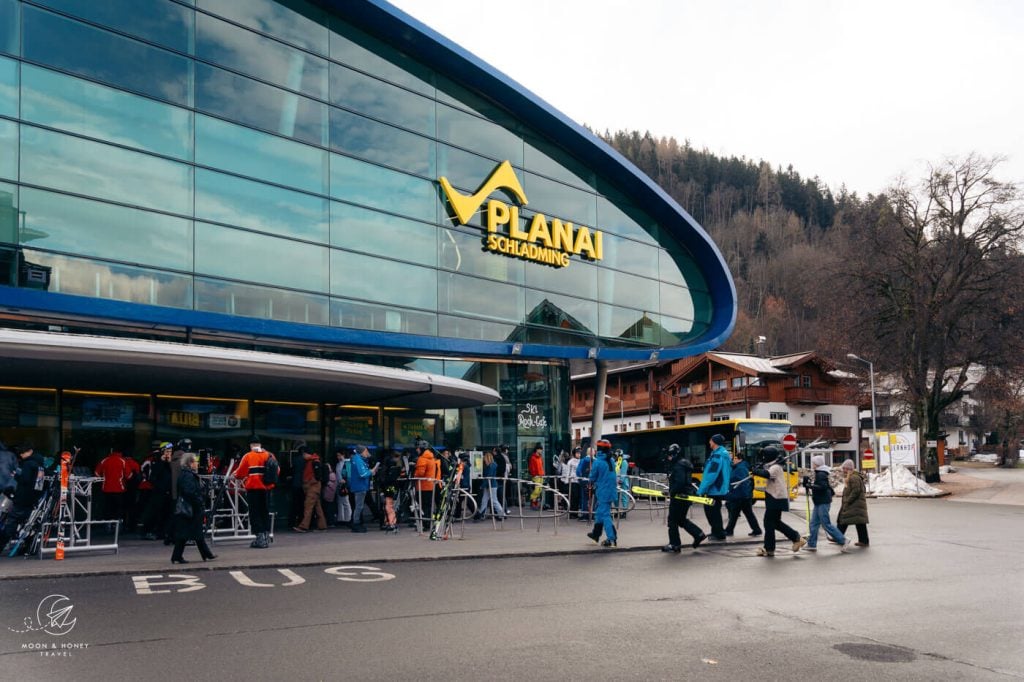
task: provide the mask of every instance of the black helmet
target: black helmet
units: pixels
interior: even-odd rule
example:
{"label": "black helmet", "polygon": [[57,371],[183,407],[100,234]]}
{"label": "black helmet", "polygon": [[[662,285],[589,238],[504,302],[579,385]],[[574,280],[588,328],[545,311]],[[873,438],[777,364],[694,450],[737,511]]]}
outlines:
{"label": "black helmet", "polygon": [[178,449],[184,452],[191,452],[193,447],[193,443],[191,439],[185,438],[180,440],[177,444],[177,449]]}
{"label": "black helmet", "polygon": [[769,445],[761,449],[759,455],[761,462],[768,463],[778,459],[779,455],[778,449],[775,446]]}
{"label": "black helmet", "polygon": [[681,450],[680,446],[674,443],[669,445],[667,449],[667,453],[669,457],[673,458],[678,456]]}

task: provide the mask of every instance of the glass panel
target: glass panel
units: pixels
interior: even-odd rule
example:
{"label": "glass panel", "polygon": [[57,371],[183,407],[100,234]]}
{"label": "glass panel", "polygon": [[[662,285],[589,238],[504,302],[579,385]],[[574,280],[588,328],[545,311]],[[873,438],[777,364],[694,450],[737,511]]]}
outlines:
{"label": "glass panel", "polygon": [[631,306],[651,311],[659,311],[659,283],[655,280],[642,278],[616,271],[599,268],[599,300],[603,303],[608,303],[625,306]]}
{"label": "glass panel", "polygon": [[[525,165],[526,169],[581,188],[593,190],[596,183],[594,173],[584,165],[569,157],[555,147],[544,141],[536,139],[528,139],[525,143]],[[555,161],[558,157],[562,161]]]}
{"label": "glass panel", "polygon": [[330,107],[330,145],[333,149],[413,173],[435,177],[435,142],[415,134],[339,109]]}
{"label": "glass panel", "polygon": [[[214,457],[220,458],[221,467],[227,465],[233,456],[237,464],[240,453],[247,451],[239,445],[247,445],[247,438],[252,432],[249,407],[250,400],[185,397],[157,396],[155,403],[155,417],[156,435],[162,440],[177,442],[185,438],[192,439],[195,449],[212,449]],[[272,451],[272,444],[268,438],[262,445]]]}
{"label": "glass panel", "polygon": [[455,230],[441,229],[439,240],[439,261],[441,267],[463,273],[487,277],[507,282],[523,283],[525,263],[521,260],[482,250],[483,234],[469,234]]}
{"label": "glass panel", "polygon": [[437,192],[434,183],[344,156],[332,154],[330,173],[332,197],[434,222],[437,210]]}
{"label": "glass panel", "polygon": [[328,248],[196,221],[195,230],[195,272],[203,274],[325,293],[328,283]]}
{"label": "glass panel", "polygon": [[21,145],[26,152],[21,169],[21,181],[30,183],[185,215],[190,215],[192,210],[192,168],[184,164],[36,128],[24,125],[21,132]]}
{"label": "glass panel", "polygon": [[457,338],[461,340],[512,341],[517,330],[517,325],[499,323],[469,318],[439,315],[439,323],[441,330],[440,336],[448,338]]}
{"label": "glass panel", "polygon": [[605,197],[599,197],[598,202],[598,214],[597,223],[601,229],[622,236],[629,237],[648,244],[656,244],[657,227],[652,220],[644,215],[637,209],[621,200],[623,208]]}
{"label": "glass panel", "polygon": [[687,289],[669,284],[663,283],[660,286],[660,310],[663,315],[668,315],[680,318],[693,319],[694,315],[694,310],[693,299]]}
{"label": "glass panel", "polygon": [[82,450],[75,462],[77,466],[95,467],[112,448],[121,451],[129,459],[134,453],[140,461],[151,449],[152,421],[149,396],[105,393],[97,394],[64,390],[61,396],[61,430],[64,443],[73,443]]}
{"label": "glass panel", "polygon": [[[254,433],[258,434],[265,440],[264,447],[277,454],[281,459],[285,459],[288,452],[302,444],[308,445],[312,452],[322,451],[319,446],[321,439],[319,409],[313,404],[277,403],[254,401]],[[275,512],[280,516],[283,510],[279,509]]]}
{"label": "glass panel", "polygon": [[200,63],[196,67],[196,108],[275,133],[317,145],[325,145],[327,141],[326,129],[327,105],[305,97]]}
{"label": "glass panel", "polygon": [[27,188],[21,190],[21,203],[24,219],[20,232],[20,242],[32,247],[182,270],[192,270],[192,224],[189,220]]}
{"label": "glass panel", "polygon": [[710,323],[713,316],[713,302],[709,293],[691,290],[690,293],[693,300],[694,309],[693,316],[694,320],[700,323]]}
{"label": "glass panel", "polygon": [[434,226],[338,202],[331,202],[331,245],[348,249],[395,257],[432,266],[437,265],[437,228]]}
{"label": "glass panel", "polygon": [[662,327],[660,345],[668,347],[681,344],[691,338],[694,338],[707,329],[707,325],[697,324],[689,320],[677,319],[662,315],[661,320]]}
{"label": "glass panel", "polygon": [[211,280],[197,277],[195,281],[195,304],[197,310],[265,319],[320,325],[328,325],[328,297],[278,289]]}
{"label": "glass panel", "polygon": [[700,269],[691,255],[680,246],[672,241],[666,245],[666,253],[660,256],[660,278],[665,281],[673,282],[684,285],[692,291],[697,290],[707,292],[708,286]]}
{"label": "glass panel", "polygon": [[436,99],[440,102],[476,114],[480,117],[510,128],[515,127],[515,119],[499,106],[477,94],[454,82],[439,73],[436,78],[438,87]]}
{"label": "glass panel", "polygon": [[437,310],[437,270],[331,249],[331,294],[349,298],[390,303],[430,311]]}
{"label": "glass panel", "polygon": [[19,125],[11,121],[0,120],[0,178],[18,180],[18,162],[19,152],[18,139]]}
{"label": "glass panel", "polygon": [[28,390],[8,390],[0,389],[0,411],[5,417],[0,423],[0,440],[6,444],[13,445],[23,442],[32,442],[37,452],[50,454],[58,452],[59,444],[57,437],[58,429],[57,392],[52,389]]}
{"label": "glass panel", "polygon": [[431,100],[380,80],[337,64],[330,63],[330,92],[331,102],[340,106],[366,114],[380,120],[387,121],[427,135],[434,136],[436,132],[435,105]]}
{"label": "glass panel", "polygon": [[600,320],[600,335],[603,337],[637,341],[654,344],[660,343],[660,327],[658,315],[640,311],[607,305],[601,305],[599,310]]}
{"label": "glass panel", "polygon": [[196,204],[195,209],[197,217],[279,235],[324,243],[328,241],[329,230],[328,203],[327,199],[202,169],[196,169]]}
{"label": "glass panel", "polygon": [[596,221],[596,195],[566,186],[560,183],[545,179],[531,173],[525,173],[523,178],[525,192],[529,200],[530,209],[549,216],[571,221],[575,224],[594,228]]}
{"label": "glass panel", "polygon": [[265,81],[321,99],[327,100],[327,61],[310,54],[201,13],[197,13],[196,55],[200,58],[258,78]]}
{"label": "glass panel", "polygon": [[121,87],[184,105],[190,105],[190,75],[191,61],[184,57],[25,5],[24,14],[24,56],[29,59]]}
{"label": "glass panel", "polygon": [[26,260],[50,269],[49,291],[53,292],[187,309],[192,308],[192,277],[188,276],[146,269],[63,256],[25,249],[24,253]]}
{"label": "glass panel", "polygon": [[[19,216],[18,187],[12,184],[0,183],[0,243],[16,243],[19,229]],[[0,283],[5,283],[4,262],[3,257],[0,255]]]}
{"label": "glass panel", "polygon": [[361,304],[332,298],[331,304],[332,312],[331,316],[333,326],[432,336],[437,336],[437,314],[396,308]]}
{"label": "glass panel", "polygon": [[192,159],[192,113],[176,107],[55,72],[25,64],[23,68],[23,89],[22,119],[115,143],[138,148],[186,160]]}
{"label": "glass panel", "polygon": [[596,334],[598,327],[598,304],[594,301],[533,290],[526,290],[527,323],[554,327],[565,331]]}
{"label": "glass panel", "polygon": [[77,17],[186,53],[190,50],[194,11],[168,0],[149,0],[142,2],[135,0],[36,0],[36,4],[45,5]]}
{"label": "glass panel", "polygon": [[20,26],[19,15],[20,3],[15,0],[0,0],[0,52],[15,55],[19,55],[19,30]]}
{"label": "glass panel", "polygon": [[19,104],[19,89],[18,62],[10,59],[0,58],[0,115],[18,118]]}
{"label": "glass panel", "polygon": [[486,319],[507,321],[518,323],[524,319],[524,290],[517,286],[449,273],[439,272],[438,311],[468,315]]}
{"label": "glass panel", "polygon": [[433,73],[417,61],[399,52],[388,45],[362,32],[340,19],[331,17],[330,57],[334,60],[410,89],[430,96],[434,96]]}
{"label": "glass panel", "polygon": [[[498,166],[498,162],[458,149],[444,145],[438,145],[438,175],[446,177],[453,186],[468,194],[475,192]],[[471,223],[482,225],[482,215],[486,207],[478,212]]]}
{"label": "glass panel", "polygon": [[659,250],[659,279],[665,282],[682,286],[686,284],[682,274],[672,258],[666,250]]}
{"label": "glass panel", "polygon": [[326,193],[327,183],[327,152],[322,150],[205,116],[199,115],[196,121],[196,161],[201,164],[316,193]]}
{"label": "glass panel", "polygon": [[659,249],[653,245],[643,244],[606,233],[603,238],[604,246],[604,257],[600,264],[607,267],[650,277],[658,277],[659,268]]}
{"label": "glass panel", "polygon": [[515,134],[495,124],[467,113],[439,104],[437,108],[437,133],[438,139],[449,142],[457,146],[500,160],[509,160],[513,165],[521,167],[523,163],[523,141]]}
{"label": "glass panel", "polygon": [[568,267],[558,269],[538,264],[528,264],[526,270],[526,284],[531,287],[582,297],[597,298],[597,268],[573,256]]}
{"label": "glass panel", "polygon": [[325,55],[328,53],[328,34],[326,13],[305,0],[250,0],[244,3],[233,0],[200,0],[199,7],[245,26],[281,39],[305,49]]}

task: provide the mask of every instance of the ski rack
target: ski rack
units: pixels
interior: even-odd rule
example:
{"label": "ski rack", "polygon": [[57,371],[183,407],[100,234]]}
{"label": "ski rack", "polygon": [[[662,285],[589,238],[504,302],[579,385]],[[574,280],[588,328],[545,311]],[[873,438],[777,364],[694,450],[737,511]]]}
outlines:
{"label": "ski rack", "polygon": [[[249,520],[248,505],[244,492],[243,482],[229,476],[225,484],[225,492],[218,497],[223,503],[221,507],[212,511],[212,521],[207,532],[211,542],[243,540],[253,540],[256,536],[252,533]],[[274,538],[275,513],[271,511],[269,537]],[[215,479],[215,476],[205,475],[200,478],[207,480]],[[226,519],[228,523],[218,523]]]}
{"label": "ski rack", "polygon": [[[119,534],[121,527],[120,521],[92,520],[92,486],[103,481],[103,477],[81,477],[71,474],[69,478],[67,498],[59,511],[58,519],[63,519],[68,531],[65,538],[64,553],[88,551],[106,551],[113,550],[115,554],[119,553]],[[52,521],[44,521],[41,530],[47,541],[40,543],[38,558],[55,553],[59,534],[45,533],[49,527],[57,524]],[[108,525],[112,523],[116,524],[112,543],[94,544],[92,540],[92,527],[98,525]]]}

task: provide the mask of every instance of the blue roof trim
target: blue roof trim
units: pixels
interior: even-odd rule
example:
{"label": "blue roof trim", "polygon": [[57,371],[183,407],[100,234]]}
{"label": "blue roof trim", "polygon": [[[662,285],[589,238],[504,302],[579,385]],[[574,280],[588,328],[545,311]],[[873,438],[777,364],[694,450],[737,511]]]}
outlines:
{"label": "blue roof trim", "polygon": [[[709,331],[690,344],[662,349],[658,357],[667,359],[694,355],[718,347],[732,334],[737,314],[735,284],[720,251],[697,221],[661,188],[629,161],[595,135],[563,114],[525,87],[419,21],[384,0],[317,0],[321,4],[348,22],[380,38],[458,82],[488,97],[510,111],[515,117],[549,138],[617,186],[683,245],[699,263],[706,278],[714,303]],[[647,359],[651,351],[601,348],[600,357],[611,359]],[[587,357],[585,353],[571,357]]]}

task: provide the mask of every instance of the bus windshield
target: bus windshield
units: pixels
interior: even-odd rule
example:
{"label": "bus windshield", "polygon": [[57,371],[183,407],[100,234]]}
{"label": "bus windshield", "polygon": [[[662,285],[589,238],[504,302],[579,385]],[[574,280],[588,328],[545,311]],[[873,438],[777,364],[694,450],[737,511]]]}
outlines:
{"label": "bus windshield", "polygon": [[774,423],[740,422],[736,425],[739,433],[739,445],[744,459],[750,462],[756,462],[758,454],[761,448],[770,445],[780,446],[783,436],[789,432],[791,427],[786,423]]}

